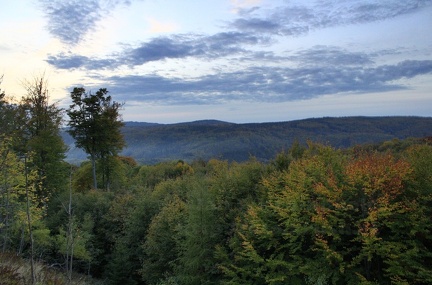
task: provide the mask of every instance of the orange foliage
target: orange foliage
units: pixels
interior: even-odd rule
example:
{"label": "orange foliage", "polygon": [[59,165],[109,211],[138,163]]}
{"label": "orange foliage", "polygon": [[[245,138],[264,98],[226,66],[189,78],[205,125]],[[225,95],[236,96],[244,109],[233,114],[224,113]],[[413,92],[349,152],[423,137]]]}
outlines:
{"label": "orange foliage", "polygon": [[409,163],[403,160],[396,160],[391,154],[365,154],[348,164],[346,168],[346,172],[348,179],[352,186],[359,188],[365,193],[368,198],[373,200],[380,205],[387,204],[398,197],[403,191],[404,187],[404,183],[408,178],[412,171]]}

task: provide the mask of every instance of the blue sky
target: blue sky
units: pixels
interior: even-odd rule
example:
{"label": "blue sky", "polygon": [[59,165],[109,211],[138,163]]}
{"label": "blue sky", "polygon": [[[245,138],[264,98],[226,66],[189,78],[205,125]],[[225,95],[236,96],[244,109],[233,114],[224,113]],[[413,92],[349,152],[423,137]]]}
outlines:
{"label": "blue sky", "polygon": [[238,123],[282,121],[325,116],[388,116],[393,115],[432,116],[432,0],[323,0],[317,1],[255,0],[15,0],[2,2],[0,16],[0,74],[4,76],[0,87],[10,96],[20,98],[25,92],[22,82],[44,74],[48,80],[51,99],[66,108],[69,103],[69,93],[74,86],[84,86],[89,92],[106,87],[116,101],[125,102],[123,120],[170,123],[207,119],[215,119]]}

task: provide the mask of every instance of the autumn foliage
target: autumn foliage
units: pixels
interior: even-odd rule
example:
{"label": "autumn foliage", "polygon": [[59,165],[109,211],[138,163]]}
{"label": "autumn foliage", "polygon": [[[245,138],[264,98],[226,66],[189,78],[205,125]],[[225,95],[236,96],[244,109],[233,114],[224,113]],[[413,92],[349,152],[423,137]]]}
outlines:
{"label": "autumn foliage", "polygon": [[[374,146],[360,146],[342,150],[314,143],[303,145],[297,142],[287,151],[281,152],[271,161],[263,162],[253,157],[241,163],[217,159],[189,161],[178,160],[149,165],[140,165],[131,157],[113,156],[108,160],[85,162],[78,166],[64,162],[53,147],[48,148],[55,151],[49,168],[39,167],[37,153],[45,154],[47,145],[31,144],[32,149],[23,156],[21,151],[25,145],[14,120],[7,120],[12,126],[2,125],[0,136],[0,284],[29,284],[28,279],[38,284],[81,284],[73,281],[76,273],[93,278],[85,284],[157,285],[278,284],[432,284],[432,147],[429,140],[390,141]],[[6,118],[20,115],[18,106],[2,101],[0,95],[0,115]],[[26,260],[35,260],[29,274],[24,272]],[[107,187],[100,189],[94,186],[94,180]],[[5,256],[14,256],[18,262],[7,261]],[[104,158],[107,153],[100,153],[95,157]],[[49,140],[37,138],[36,142]],[[49,270],[39,271],[41,267]]]}
{"label": "autumn foliage", "polygon": [[[414,150],[410,150],[411,157],[405,155],[398,158],[389,153],[365,152],[347,155],[327,147],[311,146],[304,156],[290,164],[288,171],[274,173],[262,180],[267,193],[267,199],[251,205],[237,224],[237,232],[231,243],[231,249],[234,253],[234,262],[221,266],[228,279],[227,284],[429,284],[432,280],[432,272],[430,268],[430,238],[431,210],[424,205],[431,198],[423,195],[423,189],[416,188],[412,183],[417,173],[426,167],[431,170],[432,161],[427,162],[417,156],[413,159]],[[423,160],[421,170],[416,167],[417,159]]]}

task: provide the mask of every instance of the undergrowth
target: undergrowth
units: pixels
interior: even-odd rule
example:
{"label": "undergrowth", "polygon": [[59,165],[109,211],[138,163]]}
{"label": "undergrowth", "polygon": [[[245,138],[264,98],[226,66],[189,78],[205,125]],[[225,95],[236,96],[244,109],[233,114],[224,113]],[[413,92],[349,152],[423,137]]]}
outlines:
{"label": "undergrowth", "polygon": [[[32,284],[31,266],[29,261],[23,259],[12,253],[0,253],[0,285],[28,285]],[[48,266],[36,262],[34,270],[35,272],[36,285],[74,285],[95,284],[102,285],[103,283],[99,281],[96,281],[86,276],[75,274],[70,282],[63,272],[56,269],[49,268]]]}

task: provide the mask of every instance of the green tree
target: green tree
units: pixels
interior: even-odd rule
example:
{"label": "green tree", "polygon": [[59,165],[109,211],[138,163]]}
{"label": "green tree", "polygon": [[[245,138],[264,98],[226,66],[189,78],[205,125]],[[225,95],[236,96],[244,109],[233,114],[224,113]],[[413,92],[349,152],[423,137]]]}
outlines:
{"label": "green tree", "polygon": [[23,97],[19,107],[24,115],[24,134],[25,146],[24,153],[30,152],[32,155],[30,167],[34,168],[38,176],[36,187],[37,195],[41,198],[40,205],[43,205],[53,192],[58,191],[67,184],[66,166],[63,162],[67,148],[60,134],[60,129],[62,121],[63,110],[54,103],[49,102],[48,82],[42,77],[35,78],[33,82],[25,82],[24,85],[27,90],[27,95]]}
{"label": "green tree", "polygon": [[6,95],[4,91],[0,90],[0,139],[8,139],[10,148],[16,151],[18,142],[23,135],[22,133],[24,122],[18,118],[19,115],[18,104],[13,103]]}
{"label": "green tree", "polygon": [[131,258],[132,252],[140,245],[135,242],[133,244],[129,238],[125,228],[127,224],[127,221],[130,217],[130,212],[135,205],[134,200],[132,200],[137,198],[128,194],[124,195],[117,195],[108,214],[108,218],[111,222],[113,224],[110,239],[114,244],[112,253],[105,268],[105,277],[109,280],[109,284],[122,284],[129,285],[136,284],[135,280],[137,275],[136,268],[140,265],[139,261],[136,261]]}
{"label": "green tree", "polygon": [[185,203],[175,195],[161,210],[152,220],[147,232],[145,243],[143,244],[145,256],[143,260],[141,272],[143,279],[149,284],[155,284],[164,279],[174,276],[174,272],[180,252],[178,242],[180,229],[185,219]]}
{"label": "green tree", "polygon": [[[131,205],[127,208],[128,213],[126,215],[116,215],[117,210],[112,211],[112,220],[117,221],[119,217],[123,216],[123,220],[120,233],[116,236],[114,250],[107,268],[107,276],[109,280],[112,280],[111,284],[141,284],[143,277],[140,272],[142,265],[146,260],[147,256],[145,252],[146,250],[143,245],[146,239],[153,218],[160,210],[160,205],[161,201],[155,200],[145,189],[144,191],[136,193],[131,201]],[[125,203],[118,203],[121,205]],[[148,278],[152,278],[150,275]],[[160,242],[163,243],[162,239]]]}
{"label": "green tree", "polygon": [[392,258],[389,263],[388,271],[399,279],[410,284],[430,284],[432,281],[432,184],[432,146],[429,141],[429,145],[419,145],[409,148],[406,152],[407,158],[412,166],[413,173],[411,178],[408,183],[406,210],[410,215],[404,215],[399,222],[391,225],[398,230],[398,236],[394,238],[400,238],[407,241],[407,246],[396,253],[392,252]]}
{"label": "green tree", "polygon": [[[332,150],[310,145],[303,158],[290,162],[288,170],[282,169],[268,175],[261,182],[267,193],[261,196],[260,200],[251,201],[246,210],[237,220],[235,234],[230,241],[231,254],[220,255],[226,260],[220,266],[227,277],[226,284],[305,284],[304,280],[308,279],[311,284],[326,284],[331,275],[328,269],[334,267],[333,260],[328,260],[329,266],[320,266],[320,262],[324,259],[315,243],[317,231],[316,226],[312,221],[319,199],[314,190],[314,186],[328,178],[334,178],[339,168],[340,160]],[[335,266],[335,273],[339,269]]]}
{"label": "green tree", "polygon": [[[78,232],[74,234],[76,239],[78,234],[84,237],[86,253],[80,263],[74,261],[74,268],[92,275],[99,278],[103,276],[107,264],[111,254],[114,242],[113,237],[116,231],[115,226],[108,218],[109,212],[114,199],[114,194],[111,192],[104,192],[94,190],[83,193],[74,193],[72,206],[75,223],[77,226]],[[67,214],[62,208],[61,213],[65,218],[66,221]],[[65,205],[70,197],[65,197]]]}
{"label": "green tree", "polygon": [[18,160],[14,152],[11,151],[9,139],[3,138],[0,142],[0,152],[1,156],[0,167],[0,223],[0,231],[2,250],[4,252],[11,249],[11,245],[13,244],[12,233],[14,224],[16,220],[17,209],[19,205],[19,197],[18,190],[20,185],[24,179],[22,171],[22,162]]}
{"label": "green tree", "polygon": [[382,284],[390,283],[391,279],[398,277],[399,273],[395,272],[390,268],[388,264],[400,264],[400,258],[396,256],[411,247],[412,238],[406,235],[410,227],[413,212],[411,199],[407,194],[406,184],[412,171],[409,164],[404,160],[398,160],[388,154],[370,154],[366,153],[352,160],[346,165],[347,186],[344,191],[351,196],[345,199],[352,207],[354,211],[350,211],[350,215],[357,230],[351,244],[356,246],[358,250],[354,251],[350,257],[350,267],[355,268],[355,274],[368,281],[376,281]]}
{"label": "green tree", "polygon": [[203,177],[198,176],[197,180],[189,182],[190,187],[187,198],[184,225],[181,229],[178,244],[178,262],[176,270],[176,275],[182,284],[217,284],[219,272],[214,254],[217,243],[220,242],[221,235],[221,231],[216,209],[214,193],[211,192],[207,182]]}
{"label": "green tree", "polygon": [[302,158],[291,162],[287,171],[277,171],[269,174],[261,181],[267,192],[263,200],[250,204],[246,212],[237,220],[236,235],[229,241],[233,256],[220,254],[225,261],[221,267],[227,277],[225,284],[429,284],[431,279],[430,260],[430,198],[429,173],[426,169],[431,169],[430,153],[424,149],[411,152],[411,159],[415,164],[414,173],[417,177],[413,179],[413,169],[405,159],[398,159],[389,154],[357,153],[349,157],[328,147],[309,145]]}
{"label": "green tree", "polygon": [[3,141],[0,147],[1,156],[0,185],[0,234],[3,252],[8,251],[14,251],[19,255],[24,255],[29,257],[32,262],[32,280],[34,281],[34,271],[33,263],[36,252],[42,256],[43,252],[44,240],[48,237],[49,233],[42,220],[45,214],[45,209],[37,206],[40,200],[36,192],[37,173],[33,170],[27,167],[28,157],[20,158],[13,152],[8,149],[7,141]]}
{"label": "green tree", "polygon": [[98,159],[102,162],[103,176],[103,185],[105,189],[109,189],[112,166],[111,168],[112,157],[117,156],[125,144],[123,136],[121,132],[122,123],[119,112],[123,105],[118,102],[112,101],[112,97],[108,95],[108,90],[103,88],[99,89],[94,95],[90,93],[86,93],[85,89],[76,87],[71,93],[72,103],[67,111],[67,113],[70,119],[68,123],[70,128],[68,132],[75,140],[75,145],[85,151],[90,157],[92,163],[93,181],[93,187],[97,189],[96,162]]}
{"label": "green tree", "polygon": [[89,249],[92,236],[93,221],[90,214],[85,214],[82,221],[77,221],[75,217],[71,216],[69,223],[66,227],[66,229],[61,228],[58,235],[55,238],[56,244],[60,253],[64,255],[65,267],[67,275],[69,281],[72,280],[72,275],[75,263],[81,263],[81,268],[89,268],[92,260],[91,252]]}
{"label": "green tree", "polygon": [[[41,79],[33,85],[28,85],[29,96],[23,98],[20,104],[11,104],[5,99],[3,91],[0,96],[0,116],[2,120],[2,127],[0,135],[2,160],[1,165],[1,196],[4,207],[1,211],[2,224],[3,250],[16,248],[19,254],[25,252],[28,244],[32,265],[32,283],[35,278],[33,264],[34,256],[37,250],[41,257],[44,252],[42,244],[49,239],[49,232],[42,220],[46,212],[46,203],[50,193],[55,189],[54,184],[60,180],[54,178],[59,173],[65,149],[58,132],[61,119],[60,111],[48,103],[47,92],[45,88],[46,83]],[[48,138],[57,135],[58,144],[48,145],[53,142]],[[39,140],[45,140],[43,145],[35,142]],[[54,112],[47,111],[52,107]],[[53,163],[57,167],[51,167]],[[30,89],[34,87],[37,91]]]}

